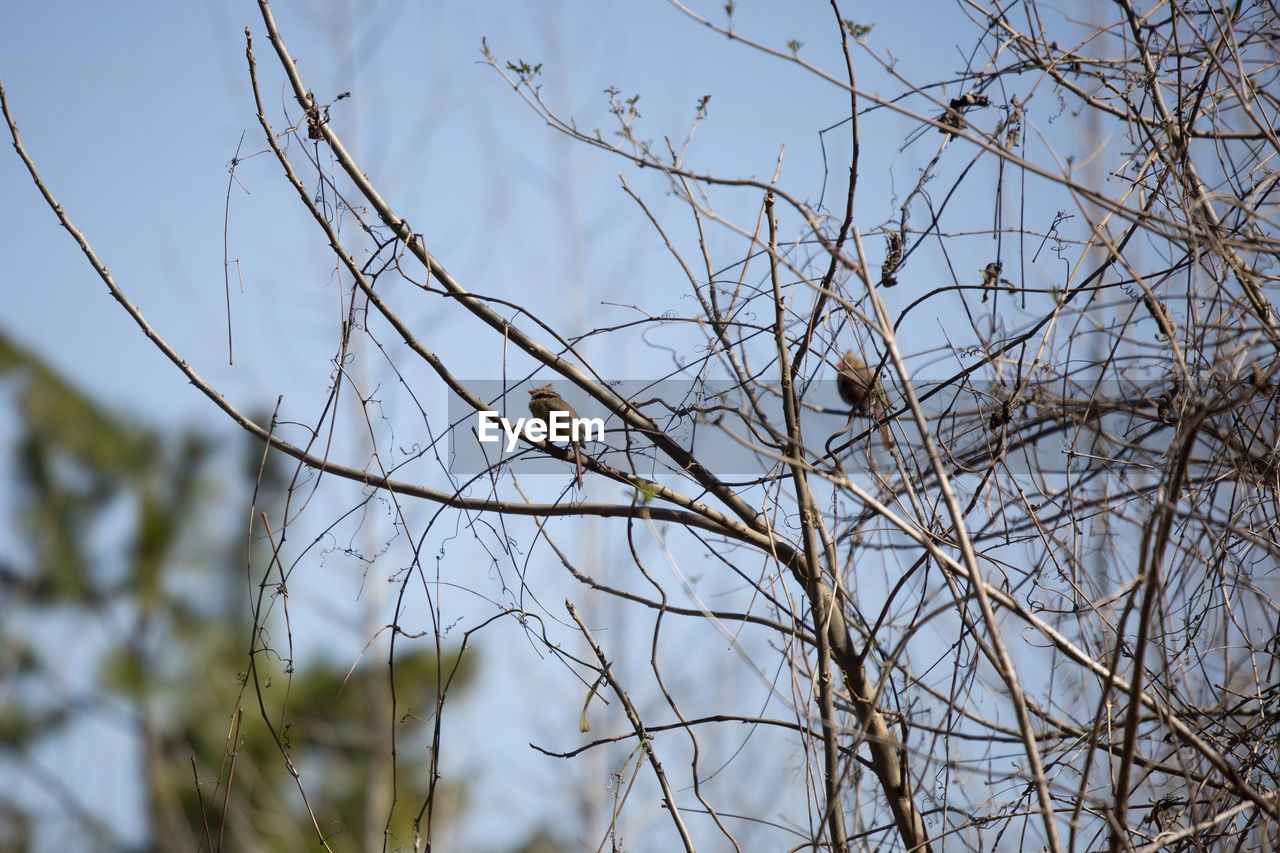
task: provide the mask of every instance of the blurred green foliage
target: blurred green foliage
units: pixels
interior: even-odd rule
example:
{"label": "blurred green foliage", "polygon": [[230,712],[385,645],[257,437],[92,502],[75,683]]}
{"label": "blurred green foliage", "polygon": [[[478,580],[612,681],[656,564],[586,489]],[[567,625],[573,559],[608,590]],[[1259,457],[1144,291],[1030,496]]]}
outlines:
{"label": "blurred green foliage", "polygon": [[[273,455],[262,469],[262,446],[248,438],[240,448],[221,448],[195,431],[160,432],[109,411],[0,334],[0,406],[10,402],[15,432],[5,488],[13,496],[14,516],[3,520],[18,540],[0,553],[0,687],[0,752],[7,763],[41,781],[35,752],[91,714],[127,719],[143,779],[119,781],[145,790],[148,851],[316,849],[318,833],[336,851],[378,849],[412,848],[414,825],[430,795],[436,829],[460,810],[460,786],[431,783],[430,740],[442,668],[452,697],[470,680],[470,666],[459,666],[456,648],[437,657],[434,647],[402,643],[392,668],[383,655],[367,653],[357,667],[325,660],[286,663],[276,651],[257,648],[255,681],[248,677],[253,624],[246,570],[245,510],[256,485],[258,507],[279,505],[286,480]],[[123,850],[118,827],[94,817],[99,792],[78,785],[79,767],[59,767],[56,780],[65,817],[82,823],[91,848]],[[92,626],[104,639],[94,651],[91,695],[67,688],[63,650],[43,641],[51,626]],[[15,802],[0,802],[0,848],[28,850],[35,817]],[[259,541],[248,555],[256,577],[270,557]]]}

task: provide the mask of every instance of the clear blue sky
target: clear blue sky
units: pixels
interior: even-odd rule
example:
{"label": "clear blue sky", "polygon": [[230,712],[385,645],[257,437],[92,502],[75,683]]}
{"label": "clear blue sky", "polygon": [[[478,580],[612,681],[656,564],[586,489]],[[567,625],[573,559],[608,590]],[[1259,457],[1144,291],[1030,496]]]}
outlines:
{"label": "clear blue sky", "polygon": [[[308,14],[275,11],[305,79],[323,101],[351,90],[332,116],[367,171],[456,275],[474,289],[513,297],[562,285],[580,328],[592,328],[597,295],[617,297],[674,277],[646,225],[618,189],[621,160],[571,144],[545,128],[479,56],[483,36],[499,57],[544,62],[544,92],[552,104],[584,125],[610,130],[602,91],[608,84],[640,97],[641,135],[682,137],[699,96],[712,93],[710,120],[699,130],[694,153],[722,172],[768,176],[782,143],[788,143],[784,179],[815,174],[819,126],[839,119],[844,97],[806,81],[803,73],[763,59],[691,22],[667,4],[488,3],[426,10],[426,4],[382,4],[338,13],[341,4],[303,4]],[[247,84],[243,28],[254,29],[270,117],[280,127],[283,90],[253,2],[53,6],[21,3],[9,14],[0,42],[0,69],[27,146],[54,192],[152,323],[233,400],[273,401],[282,381],[323,385],[328,371],[308,345],[328,348],[338,300],[313,299],[333,264],[282,184],[277,165],[264,155],[241,164],[226,220],[229,257],[240,259],[245,293],[233,292],[231,312],[238,366],[228,369],[222,257],[229,163],[244,132],[242,156],[263,150]],[[41,201],[14,156],[0,157],[0,239],[6,259],[6,330],[115,403],[153,417],[205,418],[207,407],[116,307]],[[770,43],[796,38],[807,56],[831,58],[830,7],[812,2],[780,11],[739,4],[740,29]],[[817,195],[818,181],[797,181]],[[869,173],[868,197],[878,192]]]}

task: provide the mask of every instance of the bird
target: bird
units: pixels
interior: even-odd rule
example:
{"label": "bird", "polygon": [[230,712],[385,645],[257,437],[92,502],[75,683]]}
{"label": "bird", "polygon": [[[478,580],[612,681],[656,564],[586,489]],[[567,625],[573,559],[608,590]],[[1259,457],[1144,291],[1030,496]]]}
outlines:
{"label": "bird", "polygon": [[[887,397],[878,377],[870,370],[856,352],[849,350],[845,355],[838,368],[837,381],[837,390],[841,398],[855,414],[881,416],[887,407]],[[880,424],[882,438],[887,446],[889,441],[887,424]]]}
{"label": "bird", "polygon": [[878,379],[855,352],[850,350],[845,355],[838,369],[837,388],[840,397],[855,413],[866,414],[870,410],[881,406],[884,395],[883,389]]}
{"label": "bird", "polygon": [[572,428],[578,416],[574,409],[557,394],[550,384],[532,389],[528,392],[531,396],[529,403],[530,413],[547,424],[549,433],[552,425],[552,412],[558,411],[567,414],[576,469],[576,482],[578,487],[582,488],[582,468],[580,446],[580,441],[573,437]]}

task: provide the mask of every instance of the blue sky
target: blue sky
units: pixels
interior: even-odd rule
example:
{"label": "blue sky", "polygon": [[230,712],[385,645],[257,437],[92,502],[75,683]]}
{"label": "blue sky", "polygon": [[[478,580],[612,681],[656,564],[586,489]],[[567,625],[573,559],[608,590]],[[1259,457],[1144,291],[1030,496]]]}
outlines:
{"label": "blue sky", "polygon": [[[616,158],[572,144],[544,126],[479,57],[482,36],[500,58],[542,61],[544,95],[561,113],[608,132],[604,87],[640,94],[641,136],[681,138],[700,95],[711,94],[710,119],[698,130],[691,161],[727,174],[769,175],[785,142],[784,180],[816,196],[821,186],[818,129],[839,119],[848,101],[832,87],[815,86],[804,73],[716,36],[667,5],[479,3],[429,12],[417,5],[382,4],[340,14],[341,3],[275,10],[304,78],[322,100],[351,91],[333,110],[334,121],[365,169],[459,279],[474,289],[512,297],[547,290],[581,330],[593,327],[598,298],[666,290],[674,271],[642,216],[619,190],[618,171],[642,191],[646,180]],[[253,3],[129,4],[127,11],[84,2],[73,9],[21,3],[0,41],[5,84],[27,145],[53,191],[151,322],[232,400],[274,401],[281,377],[300,389],[323,385],[328,371],[306,348],[311,341],[328,347],[338,301],[314,298],[332,264],[268,155],[241,162],[228,204],[228,165],[244,132],[243,157],[263,151],[245,72],[243,28],[253,28],[270,118],[283,129],[281,81]],[[10,283],[6,330],[119,405],[151,417],[204,419],[208,408],[114,305],[11,155],[0,161],[6,199],[0,225]],[[830,8],[813,3],[761,10],[741,3],[735,16],[742,31],[770,43],[795,38],[816,61],[832,60]],[[238,367],[228,367],[223,269],[225,218],[228,256],[239,260],[244,294],[234,279],[230,312]],[[887,213],[883,171],[866,169],[863,197]],[[877,22],[877,34],[899,54],[921,41],[893,37],[894,22]],[[837,163],[844,134],[828,136]],[[618,370],[645,375],[644,365],[619,363]],[[494,363],[480,358],[476,375],[486,375]],[[900,21],[900,33],[929,21]]]}

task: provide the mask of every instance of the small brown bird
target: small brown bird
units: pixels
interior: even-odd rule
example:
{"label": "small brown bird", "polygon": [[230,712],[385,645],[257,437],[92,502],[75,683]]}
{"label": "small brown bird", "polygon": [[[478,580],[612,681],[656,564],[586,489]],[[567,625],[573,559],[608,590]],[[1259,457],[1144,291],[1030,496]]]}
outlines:
{"label": "small brown bird", "polygon": [[[578,418],[576,411],[556,393],[550,384],[533,389],[528,392],[531,396],[529,407],[531,413],[546,424],[550,434],[552,427],[552,412],[564,412],[568,419],[568,427],[571,437],[573,424]],[[582,468],[580,446],[580,441],[571,439],[576,467],[576,483],[580,489],[582,486]],[[564,423],[564,417],[557,422]]]}
{"label": "small brown bird", "polygon": [[[856,353],[850,349],[845,355],[839,366],[837,378],[837,389],[840,397],[851,409],[854,414],[882,417],[887,405],[887,397],[879,380]],[[888,425],[880,424],[880,432],[887,447],[889,442]]]}
{"label": "small brown bird", "polygon": [[884,395],[883,390],[877,378],[854,351],[847,351],[839,367],[837,379],[837,390],[842,400],[857,414],[867,414],[869,410],[879,406]]}

